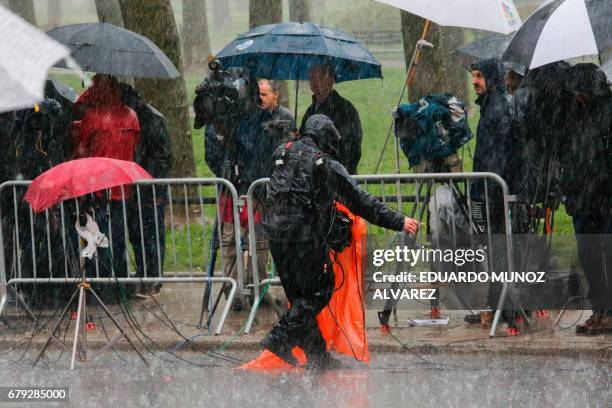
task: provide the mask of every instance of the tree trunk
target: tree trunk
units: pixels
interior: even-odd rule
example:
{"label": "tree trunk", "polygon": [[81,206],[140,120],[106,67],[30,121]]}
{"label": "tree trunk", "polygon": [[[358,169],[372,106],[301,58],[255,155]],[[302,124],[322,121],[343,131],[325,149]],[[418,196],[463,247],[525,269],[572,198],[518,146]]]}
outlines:
{"label": "tree trunk", "polygon": [[16,14],[31,24],[35,26],[37,25],[37,21],[34,6],[33,0],[9,0],[8,4],[10,9]]}
{"label": "tree trunk", "polygon": [[[282,0],[249,0],[249,27],[252,28],[262,25],[282,22],[283,15],[282,8]],[[280,94],[279,103],[284,106],[288,106],[288,85],[286,81],[279,82],[279,90]]]}
{"label": "tree trunk", "polygon": [[208,30],[206,2],[201,0],[183,0],[183,44],[185,68],[187,70],[197,69],[200,73],[207,72],[207,58],[211,51],[210,46],[210,40]]}
{"label": "tree trunk", "polygon": [[48,6],[47,11],[47,26],[50,28],[59,26],[61,24],[62,8],[61,0],[48,0],[47,5]]}
{"label": "tree trunk", "polygon": [[289,0],[289,15],[291,21],[303,22],[307,22],[311,21],[311,16],[310,12],[311,8],[311,0]]}
{"label": "tree trunk", "polygon": [[[408,88],[408,97],[411,102],[416,102],[421,96],[432,93],[447,92],[456,95],[468,103],[466,99],[468,95],[467,82],[467,70],[449,53],[464,44],[464,38],[462,29],[446,27],[442,27],[430,22],[428,31],[425,39],[434,45],[434,49],[428,48],[422,49],[413,84]],[[401,23],[406,65],[407,70],[411,60],[417,40],[421,38],[425,20],[417,16],[401,11]]]}
{"label": "tree trunk", "polygon": [[98,18],[99,22],[104,22],[123,27],[123,20],[120,6],[118,0],[95,0],[95,5]]}
{"label": "tree trunk", "polygon": [[229,0],[213,0],[212,3],[213,3],[212,8],[213,14],[214,26],[215,30],[220,31],[226,31],[230,29],[231,21],[230,5]]}
{"label": "tree trunk", "polygon": [[283,17],[282,8],[282,0],[250,0],[249,5],[249,27],[252,28],[262,25],[281,22]]}
{"label": "tree trunk", "polygon": [[141,34],[148,38],[160,47],[181,73],[180,77],[174,80],[140,79],[135,80],[136,88],[145,100],[163,113],[168,121],[170,135],[172,142],[172,161],[171,176],[176,177],[195,177],[195,168],[193,147],[189,114],[189,105],[187,98],[178,32],[170,0],[121,0],[120,3],[123,20],[126,28]]}

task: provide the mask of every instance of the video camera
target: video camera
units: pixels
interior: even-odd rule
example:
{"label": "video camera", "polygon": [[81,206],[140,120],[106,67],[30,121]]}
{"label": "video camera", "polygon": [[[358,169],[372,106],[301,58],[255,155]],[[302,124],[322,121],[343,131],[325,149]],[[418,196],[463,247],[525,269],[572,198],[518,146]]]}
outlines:
{"label": "video camera", "polygon": [[230,129],[261,103],[258,84],[256,78],[245,68],[232,68],[224,69],[219,61],[215,59],[209,62],[210,74],[196,89],[196,97],[193,104],[195,115],[195,128],[200,130],[205,124],[210,124],[227,129]]}

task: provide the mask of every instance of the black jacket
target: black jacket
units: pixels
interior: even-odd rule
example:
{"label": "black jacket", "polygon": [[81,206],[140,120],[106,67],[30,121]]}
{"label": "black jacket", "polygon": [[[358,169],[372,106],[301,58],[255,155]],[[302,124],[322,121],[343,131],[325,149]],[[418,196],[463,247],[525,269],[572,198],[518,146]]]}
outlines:
{"label": "black jacket", "polygon": [[167,128],[167,122],[164,116],[152,106],[147,104],[131,86],[122,83],[121,86],[124,103],[135,111],[138,117],[140,128],[140,142],[135,155],[135,162],[137,163],[155,178],[169,178],[171,162],[171,143]]}
{"label": "black jacket", "polygon": [[342,137],[340,144],[338,159],[351,174],[356,174],[359,161],[361,157],[362,128],[358,112],[351,102],[341,96],[334,90],[333,90],[325,102],[317,106],[313,96],[313,101],[305,113],[301,124],[300,133],[303,133],[304,128],[307,121],[312,115],[319,114],[325,115],[330,118]]}
{"label": "black jacket", "polygon": [[15,143],[17,130],[14,112],[9,112],[5,113],[0,113],[0,138],[3,147],[0,151],[0,184],[6,181],[15,179],[16,173],[15,164],[16,156]]}
{"label": "black jacket", "polygon": [[512,194],[516,194],[519,201],[534,204],[550,201],[551,195],[558,192],[559,176],[558,158],[562,152],[561,143],[570,137],[568,125],[571,121],[570,112],[574,96],[568,92],[568,82],[571,78],[570,65],[564,62],[558,62],[530,71],[525,77],[521,86],[513,95],[516,117],[516,139],[512,147],[512,158],[507,179]]}
{"label": "black jacket", "polygon": [[55,99],[45,98],[38,106],[38,110],[32,109],[23,110],[17,113],[17,122],[18,135],[16,141],[16,166],[23,179],[32,180],[42,173],[67,160],[71,153],[71,143],[68,133],[68,122],[69,109],[64,109]]}
{"label": "black jacket", "polygon": [[302,136],[297,140],[279,145],[276,149],[273,156],[275,166],[267,190],[266,208],[263,219],[264,230],[269,239],[276,240],[290,239],[300,241],[325,239],[329,232],[335,209],[334,200],[341,202],[354,213],[379,226],[398,231],[403,230],[404,216],[390,209],[376,198],[360,189],[342,164],[333,157],[338,150],[339,134],[329,119],[323,115],[314,115],[305,124]]}
{"label": "black jacket", "polygon": [[[473,159],[473,172],[490,172],[498,174],[503,178],[507,178],[509,166],[512,159],[511,154],[515,124],[512,97],[505,91],[504,78],[505,72],[500,62],[494,58],[480,62],[474,67],[482,72],[486,82],[487,92],[477,98],[476,102],[480,107],[480,118],[477,128],[476,146]],[[493,205],[501,205],[501,189],[497,183],[488,182],[489,199],[494,201]],[[484,201],[484,183],[477,182],[472,185],[472,199],[479,201]]]}
{"label": "black jacket", "polygon": [[586,64],[579,64],[573,69],[577,71],[574,76],[578,80],[582,80],[582,84],[577,84],[575,92],[588,93],[592,96],[586,106],[576,103],[569,115],[571,130],[568,138],[564,141],[562,151],[562,171],[561,184],[562,190],[566,197],[566,207],[568,214],[573,215],[582,212],[607,214],[612,193],[612,149],[611,145],[612,133],[612,95],[603,73],[593,65],[591,70]]}
{"label": "black jacket", "polygon": [[275,148],[283,139],[281,132],[277,132],[268,125],[272,122],[283,121],[288,123],[287,132],[295,130],[295,124],[292,114],[285,108],[280,106],[271,111],[258,109],[250,114],[248,118],[243,119],[232,131],[232,136],[228,137],[218,134],[212,125],[207,125],[205,129],[205,159],[208,166],[216,176],[230,180],[237,188],[240,194],[246,194],[249,186],[258,179],[268,177],[271,172],[272,154]]}

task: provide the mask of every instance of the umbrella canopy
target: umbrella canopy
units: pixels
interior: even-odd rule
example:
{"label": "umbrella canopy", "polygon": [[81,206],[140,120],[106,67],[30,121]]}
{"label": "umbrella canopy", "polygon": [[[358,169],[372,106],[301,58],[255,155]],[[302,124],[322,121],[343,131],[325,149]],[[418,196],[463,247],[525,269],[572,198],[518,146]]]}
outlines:
{"label": "umbrella canopy", "polygon": [[126,184],[131,184],[139,180],[154,179],[151,175],[134,162],[100,157],[94,157],[68,161],[52,168],[38,176],[32,183],[24,196],[24,200],[28,202],[35,212],[41,212],[64,200],[77,197],[97,191]]}
{"label": "umbrella canopy", "polygon": [[514,62],[533,69],[554,62],[581,57],[594,56],[602,62],[604,53],[609,50],[612,45],[612,2],[596,0],[552,0],[545,3],[528,18],[512,40],[503,56],[504,60]]}
{"label": "umbrella canopy", "polygon": [[[458,54],[461,58],[464,65],[468,66],[480,60],[494,58],[501,59],[509,44],[512,38],[512,34],[505,35],[495,34],[467,44],[463,47],[453,51],[454,54]],[[525,67],[518,64],[507,63],[505,68],[513,70],[522,75],[525,75]]]}
{"label": "umbrella canopy", "polygon": [[58,27],[47,32],[48,35],[70,48],[73,57],[81,66],[84,70],[103,74],[147,78],[173,79],[180,75],[177,69],[160,48],[147,38],[139,34],[108,23],[87,23],[69,25]]}
{"label": "umbrella canopy", "polygon": [[283,80],[307,80],[310,70],[314,65],[327,64],[333,68],[337,82],[371,78],[382,78],[381,65],[358,41],[339,30],[309,23],[286,22],[282,23],[259,26],[240,36],[218,53],[217,57],[225,67],[247,67],[258,77]]}
{"label": "umbrella canopy", "polygon": [[393,6],[431,21],[439,25],[477,29],[507,34],[516,31],[521,25],[521,19],[513,0],[375,0],[381,3]]}
{"label": "umbrella canopy", "polygon": [[69,56],[69,50],[11,12],[0,6],[0,67],[0,112],[6,112],[31,107],[43,99],[45,83],[49,68],[62,59]]}

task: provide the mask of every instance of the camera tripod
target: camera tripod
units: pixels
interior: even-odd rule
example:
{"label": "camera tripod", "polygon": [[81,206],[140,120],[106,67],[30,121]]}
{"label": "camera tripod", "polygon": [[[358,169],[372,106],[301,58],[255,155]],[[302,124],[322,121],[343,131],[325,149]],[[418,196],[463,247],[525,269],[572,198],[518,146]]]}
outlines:
{"label": "camera tripod", "polygon": [[[106,345],[91,358],[93,360],[115,344],[119,339],[124,338],[145,364],[149,364],[142,354],[136,347],[129,337],[87,280],[86,275],[85,261],[82,257],[80,264],[80,268],[81,276],[76,288],[67,304],[63,310],[33,365],[35,365],[40,361],[51,342],[55,340],[65,349],[71,352],[71,370],[74,369],[77,356],[80,362],[87,361],[87,351],[86,318],[87,302],[86,300],[88,292],[95,299],[106,315],[118,330],[118,333],[109,340]],[[77,298],[78,294],[78,301],[76,323],[74,334],[74,339],[71,347],[63,340],[59,338],[57,334],[71,307]]]}

